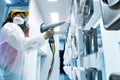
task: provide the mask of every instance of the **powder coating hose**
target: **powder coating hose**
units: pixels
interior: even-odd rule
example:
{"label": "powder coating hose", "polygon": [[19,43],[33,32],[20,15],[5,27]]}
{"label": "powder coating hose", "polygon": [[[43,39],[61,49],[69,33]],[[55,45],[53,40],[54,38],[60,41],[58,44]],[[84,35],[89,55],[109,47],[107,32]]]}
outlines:
{"label": "powder coating hose", "polygon": [[[51,50],[53,54],[53,58],[52,58],[51,62],[50,71],[49,69],[47,80],[49,80],[53,69],[54,60],[55,50],[55,41],[53,36],[52,35],[49,39],[49,43]],[[62,25],[66,23],[66,21],[62,21],[57,23],[46,25],[45,26],[43,22],[40,26],[40,30],[42,33],[46,31],[50,28],[54,28],[58,26]]]}
{"label": "powder coating hose", "polygon": [[51,36],[49,40],[49,44],[53,55],[51,62],[50,68],[48,74],[47,80],[49,80],[52,73],[54,61],[55,49],[56,49],[55,46],[55,41],[53,36]]}

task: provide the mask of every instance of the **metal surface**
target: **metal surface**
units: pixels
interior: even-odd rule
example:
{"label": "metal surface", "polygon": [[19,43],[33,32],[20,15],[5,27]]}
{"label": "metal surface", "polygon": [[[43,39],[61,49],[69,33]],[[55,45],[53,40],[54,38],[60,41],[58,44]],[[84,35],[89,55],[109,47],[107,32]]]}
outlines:
{"label": "metal surface", "polygon": [[120,29],[120,25],[119,27],[120,23],[120,13],[119,15],[120,11],[120,8],[116,8],[116,9],[111,8],[106,4],[104,3],[100,0],[101,6],[102,13],[101,11],[102,15],[103,21],[105,29],[110,30],[119,30]]}
{"label": "metal surface", "polygon": [[120,2],[119,0],[101,0],[110,6],[114,6],[119,2]]}
{"label": "metal surface", "polygon": [[89,20],[93,14],[94,10],[93,0],[86,0],[84,10],[84,16],[83,14],[84,18],[83,16],[84,20],[83,18],[84,22],[83,20],[83,26],[87,24],[85,23],[88,23]]}
{"label": "metal surface", "polygon": [[91,28],[92,26],[93,28],[94,24],[98,21],[101,16],[100,4],[99,1],[96,1],[94,0],[94,4],[93,2],[94,6],[94,12],[87,24],[85,25],[84,30],[90,30]]}

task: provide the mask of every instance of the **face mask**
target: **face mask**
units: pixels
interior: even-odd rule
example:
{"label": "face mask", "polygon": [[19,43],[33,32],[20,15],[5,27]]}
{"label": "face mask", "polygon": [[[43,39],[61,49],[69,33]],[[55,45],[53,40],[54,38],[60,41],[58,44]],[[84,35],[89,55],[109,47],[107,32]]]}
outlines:
{"label": "face mask", "polygon": [[26,24],[26,22],[23,18],[19,17],[14,17],[13,23],[15,23],[19,25],[21,29],[23,29],[27,27]]}
{"label": "face mask", "polygon": [[18,16],[14,17],[13,22],[14,23],[20,25],[20,24],[24,24],[24,19],[23,19],[20,17],[16,17]]}

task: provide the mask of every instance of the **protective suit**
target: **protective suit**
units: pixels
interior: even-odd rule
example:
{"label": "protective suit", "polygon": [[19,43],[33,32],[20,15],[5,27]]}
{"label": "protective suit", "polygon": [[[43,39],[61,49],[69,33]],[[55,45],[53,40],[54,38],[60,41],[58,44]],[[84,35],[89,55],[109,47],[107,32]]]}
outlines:
{"label": "protective suit", "polygon": [[0,80],[24,80],[23,70],[24,66],[24,57],[25,53],[29,52],[30,51],[38,48],[44,44],[45,42],[45,40],[43,36],[41,35],[33,37],[25,37],[23,32],[19,26],[17,24],[13,23],[6,23],[2,28],[0,34],[0,69],[2,70],[2,74],[0,74],[2,76]]}

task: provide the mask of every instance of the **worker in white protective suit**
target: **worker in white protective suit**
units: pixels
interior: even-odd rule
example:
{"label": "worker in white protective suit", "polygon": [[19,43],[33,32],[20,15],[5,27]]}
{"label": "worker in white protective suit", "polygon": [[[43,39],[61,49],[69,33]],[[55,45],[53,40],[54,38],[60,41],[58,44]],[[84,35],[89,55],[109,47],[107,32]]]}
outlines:
{"label": "worker in white protective suit", "polygon": [[25,10],[22,10],[14,9],[10,11],[5,22],[2,27],[0,33],[0,69],[2,72],[0,75],[0,80],[24,80],[24,75],[21,74],[23,74],[24,60],[24,55],[25,55],[24,53],[38,48],[44,44],[46,39],[47,39],[53,35],[54,33],[54,32],[53,28],[48,29],[45,33],[46,34],[42,35],[41,34],[37,36],[33,37],[29,37],[29,26],[28,28],[25,24],[25,18],[28,16],[29,12]]}

